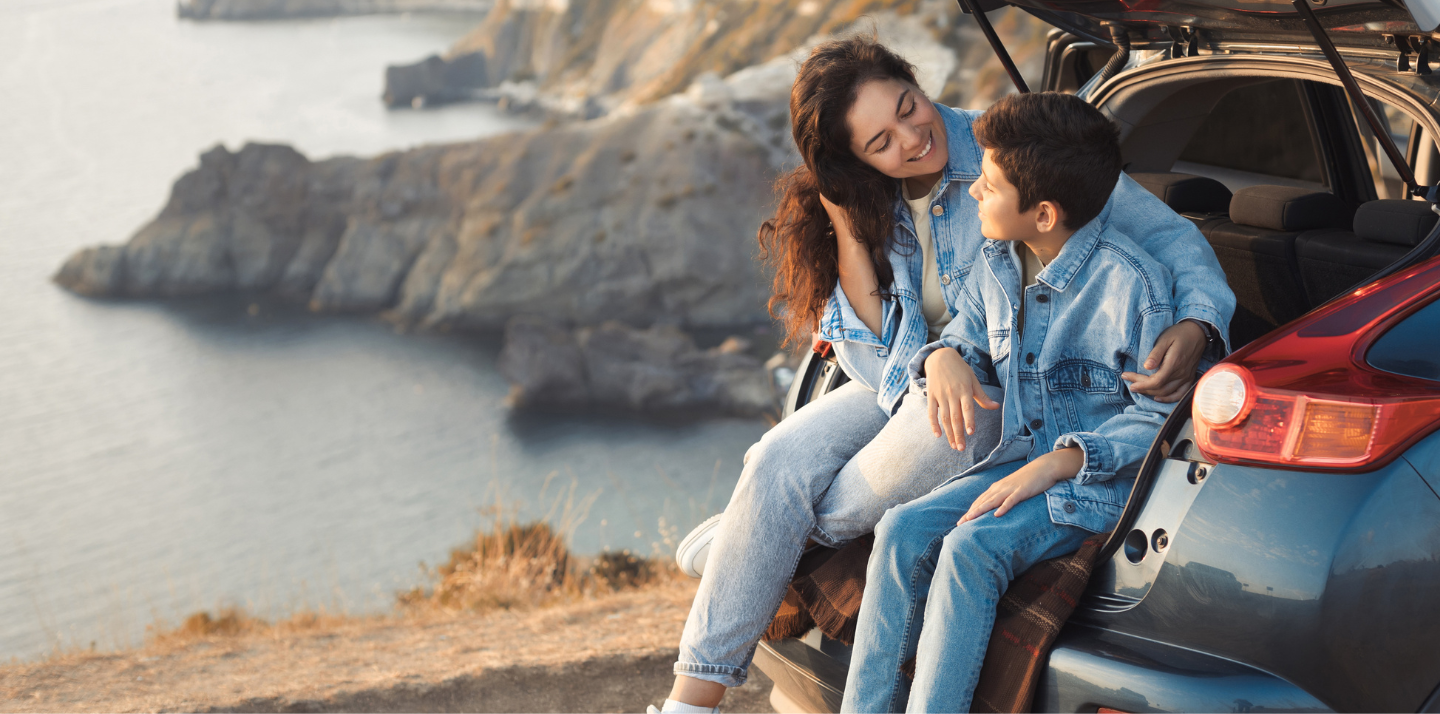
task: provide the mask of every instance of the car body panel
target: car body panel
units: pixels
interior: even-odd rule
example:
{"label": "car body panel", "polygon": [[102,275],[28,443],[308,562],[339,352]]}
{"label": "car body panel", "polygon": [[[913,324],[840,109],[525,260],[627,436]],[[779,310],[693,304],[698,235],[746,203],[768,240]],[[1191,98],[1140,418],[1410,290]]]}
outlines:
{"label": "car body panel", "polygon": [[[1407,460],[1400,460],[1369,474],[1325,474],[1225,465],[1215,466],[1177,533],[1152,588],[1138,605],[1124,612],[1108,613],[1082,608],[1073,618],[1095,626],[1233,660],[1287,679],[1336,710],[1416,711],[1440,681],[1440,550],[1440,500]],[[1440,435],[1433,435],[1411,451],[1435,454]]]}
{"label": "car body panel", "polygon": [[1094,712],[1100,706],[1128,712],[1257,712],[1262,711],[1327,712],[1332,710],[1300,688],[1273,675],[1239,663],[1138,638],[1088,627],[1068,626],[1055,643],[1034,702],[1034,712]]}

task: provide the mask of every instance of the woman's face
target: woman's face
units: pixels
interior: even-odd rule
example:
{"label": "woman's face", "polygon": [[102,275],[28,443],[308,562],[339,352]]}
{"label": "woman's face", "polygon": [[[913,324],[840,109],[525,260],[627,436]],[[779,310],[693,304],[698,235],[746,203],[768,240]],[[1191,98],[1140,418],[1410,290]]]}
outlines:
{"label": "woman's face", "polygon": [[866,82],[859,89],[856,100],[847,114],[847,122],[851,135],[851,149],[862,161],[890,177],[899,179],[931,175],[942,171],[948,159],[948,153],[944,123],[940,115],[928,98],[914,85],[895,79],[878,79]]}

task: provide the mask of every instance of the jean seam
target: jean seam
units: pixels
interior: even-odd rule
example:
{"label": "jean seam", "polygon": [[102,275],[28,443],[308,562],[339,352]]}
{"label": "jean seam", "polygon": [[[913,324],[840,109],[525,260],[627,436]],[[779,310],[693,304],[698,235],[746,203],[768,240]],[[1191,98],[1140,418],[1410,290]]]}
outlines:
{"label": "jean seam", "polygon": [[[916,584],[921,563],[929,559],[943,542],[945,535],[932,540],[912,569],[910,576],[910,594],[904,628],[901,641],[905,645],[901,652],[901,657],[907,651],[910,640],[910,633],[914,625],[916,609]],[[895,668],[890,681],[891,685],[887,707],[888,711],[901,711],[897,698],[900,691],[900,677],[904,677],[901,668],[905,664],[901,660]]]}
{"label": "jean seam", "polygon": [[[789,587],[788,583],[781,589],[779,598],[774,603],[769,610],[772,620],[782,604]],[[803,546],[798,549],[788,570],[792,576],[801,558],[804,554]],[[725,674],[731,674],[743,680],[748,680],[748,666],[744,668],[737,668],[735,672]],[[751,662],[758,644],[758,639],[748,650],[746,661]],[[705,665],[709,666],[729,666],[727,665]],[[812,530],[816,530],[816,526],[812,526]]]}

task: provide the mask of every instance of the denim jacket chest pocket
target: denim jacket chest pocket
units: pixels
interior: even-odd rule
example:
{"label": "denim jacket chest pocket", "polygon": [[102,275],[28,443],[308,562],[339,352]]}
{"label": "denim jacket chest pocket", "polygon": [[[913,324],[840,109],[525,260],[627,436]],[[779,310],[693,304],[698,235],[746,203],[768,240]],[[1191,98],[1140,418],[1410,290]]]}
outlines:
{"label": "denim jacket chest pocket", "polygon": [[1061,359],[1045,371],[1043,379],[1051,398],[1053,414],[1061,433],[1086,430],[1083,425],[1099,423],[1123,411],[1129,403],[1122,391],[1121,371],[1096,360],[1079,358]]}

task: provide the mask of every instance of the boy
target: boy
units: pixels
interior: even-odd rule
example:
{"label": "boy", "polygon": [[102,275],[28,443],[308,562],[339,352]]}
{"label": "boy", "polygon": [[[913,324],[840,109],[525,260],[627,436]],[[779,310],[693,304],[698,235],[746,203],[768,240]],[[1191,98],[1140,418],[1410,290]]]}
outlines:
{"label": "boy", "polygon": [[[1167,270],[1107,223],[1102,212],[1122,169],[1117,130],[1098,110],[1072,95],[1043,93],[1008,95],[975,123],[976,137],[985,149],[981,177],[972,186],[985,239],[963,298],[969,304],[935,342],[923,348],[910,364],[911,390],[927,394],[933,429],[957,436],[973,427],[973,407],[955,396],[987,384],[1004,388],[1001,442],[983,461],[921,498],[888,511],[877,527],[842,710],[847,711],[968,711],[1000,598],[1015,575],[1039,561],[1075,551],[1088,535],[1114,529],[1143,456],[1172,406],[1130,391],[1121,373],[1144,371],[1145,350],[1174,320]],[[900,669],[912,656],[917,660],[912,686]]]}

